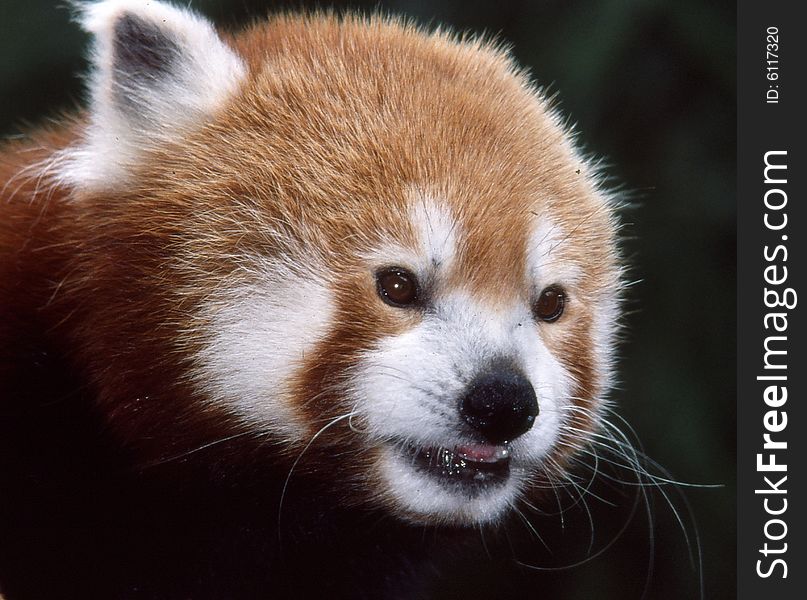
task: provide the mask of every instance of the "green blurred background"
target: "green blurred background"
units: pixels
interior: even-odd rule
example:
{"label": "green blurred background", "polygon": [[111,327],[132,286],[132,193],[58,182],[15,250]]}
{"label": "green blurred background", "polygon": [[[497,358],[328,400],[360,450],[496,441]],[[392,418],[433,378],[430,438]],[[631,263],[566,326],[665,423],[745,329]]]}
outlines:
{"label": "green blurred background", "polygon": [[[607,159],[614,182],[628,191],[633,206],[624,212],[626,254],[632,265],[627,335],[622,351],[620,388],[613,393],[620,414],[635,428],[646,453],[681,481],[722,487],[684,489],[685,502],[674,488],[666,488],[684,524],[684,530],[660,493],[651,493],[654,521],[651,529],[641,508],[620,537],[608,547],[628,517],[636,488],[600,478],[588,500],[594,532],[592,549],[588,545],[591,528],[587,512],[578,506],[568,510],[561,529],[559,517],[527,514],[551,552],[519,521],[508,526],[507,535],[488,533],[491,558],[473,570],[475,575],[444,573],[434,592],[434,598],[688,599],[701,597],[696,555],[701,548],[704,598],[734,598],[735,591],[735,3],[700,0],[544,1],[406,0],[371,2],[271,2],[256,0],[195,0],[191,5],[228,28],[281,7],[333,6],[383,10],[410,16],[425,24],[448,24],[457,29],[494,34],[511,43],[517,60],[530,68],[536,81],[558,93],[562,111],[576,124],[584,149]],[[0,136],[12,135],[81,103],[86,39],[70,19],[65,3],[46,0],[0,0]],[[516,566],[518,561],[535,566],[564,567],[584,560],[583,565],[544,572]],[[626,473],[611,469],[611,476],[624,478]]]}

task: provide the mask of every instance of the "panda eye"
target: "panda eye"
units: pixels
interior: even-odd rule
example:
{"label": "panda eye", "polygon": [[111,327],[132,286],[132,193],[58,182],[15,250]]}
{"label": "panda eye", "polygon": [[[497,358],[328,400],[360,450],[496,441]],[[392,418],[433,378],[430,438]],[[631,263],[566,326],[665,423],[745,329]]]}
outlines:
{"label": "panda eye", "polygon": [[418,300],[418,286],[416,277],[410,272],[400,267],[391,267],[380,270],[376,275],[377,290],[380,297],[383,301],[392,306],[399,307],[406,307],[415,304]]}
{"label": "panda eye", "polygon": [[563,288],[558,285],[554,284],[545,288],[533,305],[533,313],[536,318],[542,321],[549,322],[553,322],[560,318],[563,313],[566,302],[566,294]]}

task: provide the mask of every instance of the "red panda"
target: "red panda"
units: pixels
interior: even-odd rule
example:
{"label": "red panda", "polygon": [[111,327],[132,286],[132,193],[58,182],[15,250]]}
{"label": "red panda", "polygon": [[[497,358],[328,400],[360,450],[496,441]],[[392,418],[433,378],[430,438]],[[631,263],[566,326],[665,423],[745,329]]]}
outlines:
{"label": "red panda", "polygon": [[190,11],[157,2],[108,0],[81,8],[81,24],[94,35],[88,109],[0,148],[0,330],[0,587],[10,600],[33,598],[140,598],[419,597],[417,573],[428,556],[423,526],[438,526],[448,537],[504,519],[523,500],[538,500],[550,475],[563,470],[597,426],[612,376],[621,284],[614,202],[544,96],[500,47],[379,17],[282,14],[231,36]]}

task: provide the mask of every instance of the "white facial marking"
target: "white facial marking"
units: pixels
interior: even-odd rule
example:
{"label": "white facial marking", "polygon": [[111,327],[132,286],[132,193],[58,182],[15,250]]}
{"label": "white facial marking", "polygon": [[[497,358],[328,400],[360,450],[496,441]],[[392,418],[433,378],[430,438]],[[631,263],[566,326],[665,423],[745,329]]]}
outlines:
{"label": "white facial marking", "polygon": [[204,312],[210,319],[210,339],[198,357],[199,368],[194,379],[212,401],[229,408],[245,421],[271,431],[286,442],[306,439],[308,429],[292,408],[289,385],[290,378],[299,368],[308,353],[325,334],[331,319],[332,308],[326,288],[314,279],[287,274],[279,280],[276,272],[268,273],[265,282],[239,288],[210,304]]}
{"label": "white facial marking", "polygon": [[[567,289],[572,289],[579,283],[584,271],[584,265],[575,263],[562,257],[561,245],[576,243],[571,239],[572,235],[548,217],[544,217],[538,223],[529,239],[528,261],[531,280],[537,283],[538,291],[549,284],[559,283]],[[620,315],[619,304],[619,283],[617,275],[615,280],[604,288],[594,297],[572,299],[576,301],[588,303],[592,321],[590,344],[593,350],[594,370],[602,377],[601,386],[607,390],[613,383],[615,338]],[[605,398],[599,398],[592,408],[596,415],[608,404]]]}
{"label": "white facial marking", "polygon": [[411,220],[416,230],[420,244],[419,251],[420,256],[424,257],[435,267],[448,270],[455,257],[457,240],[457,228],[458,224],[447,209],[428,198],[424,198],[414,204],[411,213]]}
{"label": "white facial marking", "polygon": [[[495,311],[477,303],[465,293],[456,293],[441,299],[438,306],[425,314],[422,322],[411,330],[384,340],[362,358],[360,372],[356,378],[355,395],[364,400],[356,407],[368,424],[368,434],[378,442],[448,447],[475,442],[458,410],[460,400],[469,383],[499,358],[512,360],[532,384],[538,398],[540,413],[532,429],[514,441],[511,446],[513,459],[525,465],[537,463],[548,454],[557,439],[562,423],[562,408],[568,401],[572,381],[565,369],[542,342],[536,324],[527,308],[514,305],[505,311]],[[409,465],[409,458],[401,451],[388,449],[382,475],[398,502],[412,510],[433,516],[460,517],[460,503],[466,511],[467,496],[453,492]],[[505,487],[489,489],[473,499],[475,519],[492,518],[506,508],[524,482],[519,480],[517,467]]]}
{"label": "white facial marking", "polygon": [[[615,282],[612,289],[605,290],[597,300],[597,304],[593,311],[591,339],[593,351],[594,368],[601,377],[601,382],[603,389],[608,390],[615,384],[615,377],[616,369],[615,364],[616,358],[615,353],[616,339],[621,313],[619,306],[619,283]],[[603,411],[609,404],[608,398],[604,396],[599,398],[593,409],[596,415],[601,416]]]}
{"label": "white facial marking", "polygon": [[583,265],[573,263],[567,260],[561,260],[559,256],[559,248],[565,243],[570,243],[569,234],[550,218],[543,216],[534,229],[528,241],[527,256],[529,278],[542,288],[553,283],[558,283],[570,288],[578,283],[583,271]]}
{"label": "white facial marking", "polygon": [[449,270],[455,258],[458,230],[458,225],[448,210],[429,198],[417,197],[410,211],[409,217],[416,235],[417,243],[416,247],[412,248],[394,244],[389,244],[365,256],[364,259],[370,268],[377,268],[394,265],[407,268],[422,278],[438,269]]}
{"label": "white facial marking", "polygon": [[[380,474],[390,495],[405,512],[448,522],[487,522],[495,519],[511,505],[526,484],[526,477],[552,453],[573,412],[575,380],[559,358],[546,345],[542,328],[563,326],[535,321],[530,308],[523,298],[513,298],[511,305],[497,308],[473,298],[473,290],[441,292],[423,313],[421,322],[406,332],[382,340],[362,357],[354,382],[355,409],[367,424],[367,435],[383,448]],[[449,448],[479,442],[459,412],[460,403],[470,383],[501,359],[511,362],[531,383],[538,399],[539,414],[532,428],[511,442],[511,475],[503,485],[484,487],[472,495],[415,467],[407,446]],[[537,222],[527,246],[527,285],[536,292],[553,283],[572,291],[581,281],[584,266],[565,259],[558,250],[570,238],[551,218]],[[456,227],[449,214],[435,204],[415,204],[411,217],[419,236],[418,257],[406,259],[439,280],[454,259],[457,245],[465,233]],[[611,336],[616,307],[609,294],[604,294],[595,326],[594,343],[602,347],[599,360],[605,361],[610,354]]]}
{"label": "white facial marking", "polygon": [[431,477],[413,469],[408,460],[392,447],[385,447],[382,454],[381,476],[391,490],[395,501],[409,512],[448,524],[465,523],[486,523],[495,521],[506,510],[521,487],[520,477],[515,473],[502,486],[484,490],[476,496],[470,497],[465,494],[448,492],[442,484]]}
{"label": "white facial marking", "polygon": [[[96,36],[92,62],[90,122],[80,144],[63,152],[53,164],[55,178],[83,189],[115,189],[125,186],[132,170],[145,151],[176,139],[207,120],[238,88],[246,73],[245,64],[218,36],[209,22],[189,11],[158,2],[144,2],[140,0],[106,0],[101,2],[82,5],[81,21],[85,29]],[[119,51],[132,45],[142,44],[142,54],[148,57],[142,65],[120,58]],[[125,28],[120,25],[125,18],[132,26]]]}

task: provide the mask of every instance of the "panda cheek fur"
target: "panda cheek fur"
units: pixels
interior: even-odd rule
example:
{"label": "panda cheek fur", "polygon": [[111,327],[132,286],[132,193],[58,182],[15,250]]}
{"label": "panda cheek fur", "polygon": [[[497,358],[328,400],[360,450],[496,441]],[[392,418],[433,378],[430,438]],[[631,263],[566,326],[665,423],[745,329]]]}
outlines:
{"label": "panda cheek fur", "polygon": [[[553,464],[564,471],[601,423],[612,372],[620,286],[612,202],[593,166],[580,156],[551,103],[497,45],[417,28],[390,17],[278,15],[234,35],[223,35],[193,11],[142,0],[108,0],[83,6],[81,22],[94,39],[87,111],[0,149],[0,313],[21,317],[0,321],[0,352],[13,354],[12,394],[33,382],[26,433],[66,406],[92,422],[74,431],[54,418],[34,444],[0,420],[11,450],[62,452],[57,443],[90,432],[84,452],[19,479],[23,490],[42,473],[67,484],[54,488],[83,501],[109,482],[60,468],[86,459],[105,476],[125,478],[128,487],[110,503],[123,536],[66,566],[112,557],[132,542],[139,558],[155,562],[153,597],[165,597],[169,563],[180,564],[188,587],[177,594],[202,598],[241,584],[271,593],[274,574],[263,567],[294,546],[279,544],[277,504],[291,491],[284,517],[296,512],[306,531],[323,535],[298,539],[316,559],[291,574],[311,574],[311,567],[358,568],[356,582],[394,572],[362,563],[386,539],[390,556],[431,560],[443,547],[403,556],[397,535],[421,537],[414,525],[441,523],[468,528],[498,521]],[[492,432],[467,410],[473,380],[504,369],[535,394],[508,435]],[[391,267],[408,269],[427,290],[422,305],[394,305],[379,297],[379,271]],[[565,286],[571,299],[562,318],[552,324],[535,317],[534,299],[549,285]],[[109,598],[140,585],[138,569],[125,570]],[[241,563],[242,533],[260,537],[259,551]],[[90,522],[106,508],[94,500],[73,505]],[[167,536],[190,553],[153,552]],[[21,526],[17,540],[37,559],[41,553]],[[360,531],[354,525],[380,513],[378,527]],[[43,508],[63,496],[44,487]],[[153,514],[170,532],[146,530]],[[103,452],[111,447],[123,464],[109,465]],[[118,577],[94,568],[86,581]],[[348,511],[350,527],[329,517]],[[23,491],[19,514],[30,514]],[[2,364],[0,390],[9,389]]]}
{"label": "panda cheek fur", "polygon": [[[307,423],[306,438],[301,441],[316,453],[336,453],[347,458],[327,467],[338,487],[339,473],[351,480],[365,483],[375,481],[376,451],[364,434],[366,424],[357,414],[357,405],[372,400],[356,395],[355,376],[365,353],[385,337],[400,334],[415,324],[418,318],[413,315],[390,314],[389,309],[377,297],[374,283],[367,272],[337,278],[331,282],[330,290],[333,309],[326,334],[305,355],[295,372],[289,379],[290,401],[300,421]],[[355,497],[347,503],[362,503],[362,497]],[[362,493],[368,494],[366,487]]]}

